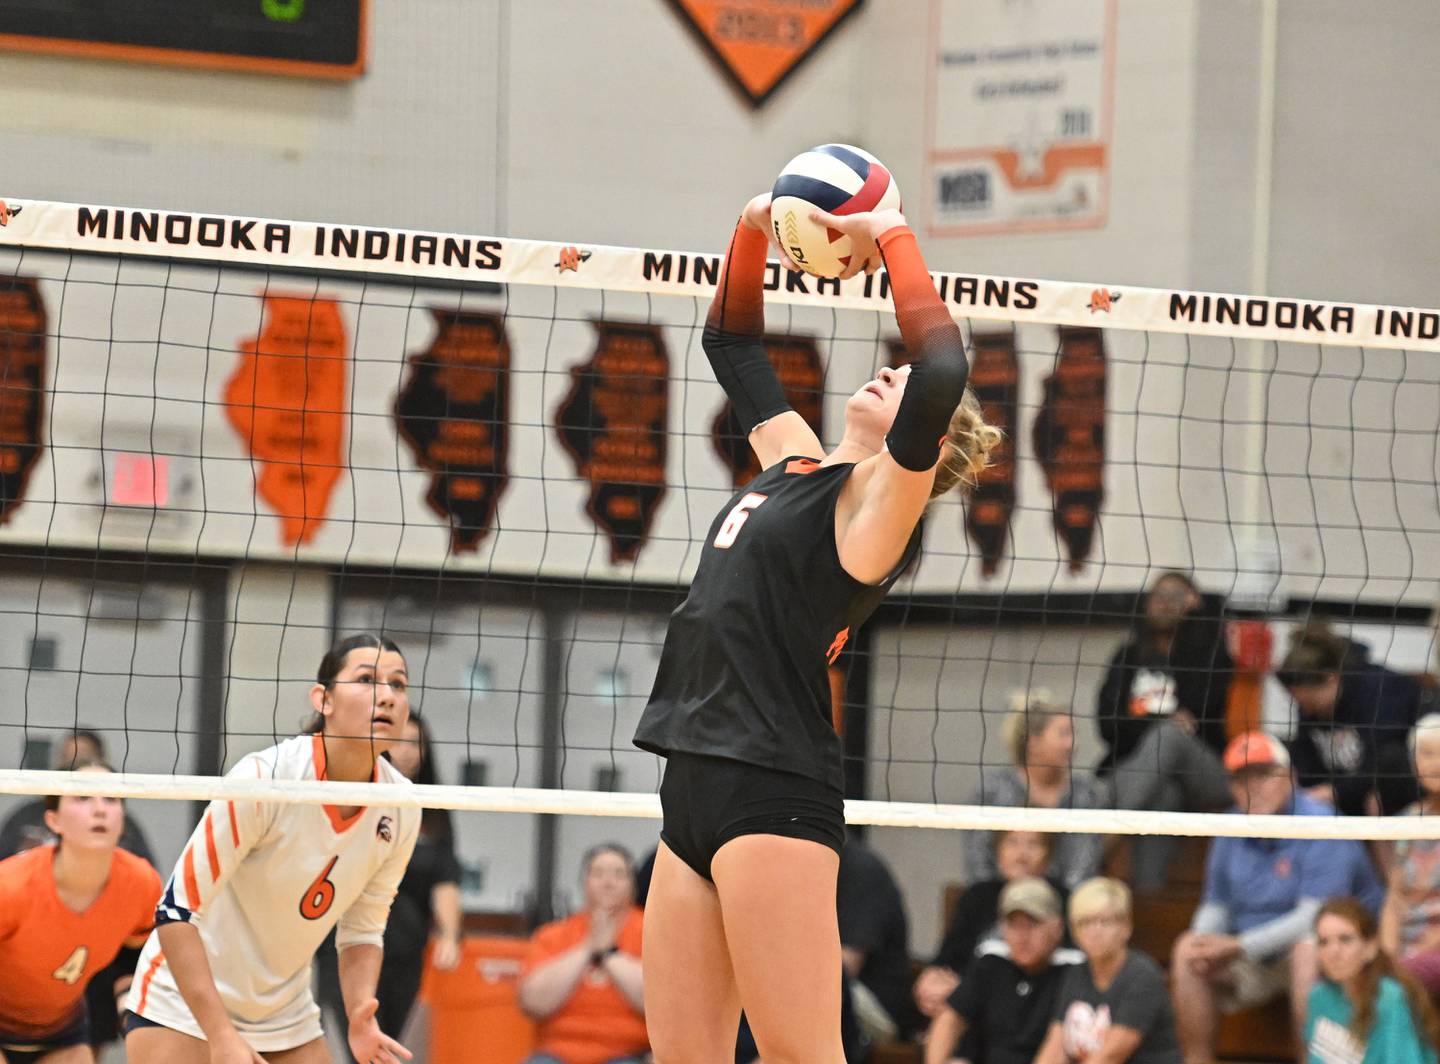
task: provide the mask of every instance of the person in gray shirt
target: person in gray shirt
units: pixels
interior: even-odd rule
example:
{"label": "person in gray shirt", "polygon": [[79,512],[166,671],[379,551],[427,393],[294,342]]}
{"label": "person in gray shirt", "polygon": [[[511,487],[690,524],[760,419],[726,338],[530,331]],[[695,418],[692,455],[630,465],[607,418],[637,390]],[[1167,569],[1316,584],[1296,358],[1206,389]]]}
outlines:
{"label": "person in gray shirt", "polygon": [[1034,1064],[1078,1064],[1082,1061],[1104,1061],[1108,1064],[1182,1064],[1173,1009],[1161,969],[1149,956],[1128,947],[1133,925],[1130,889],[1117,880],[1097,877],[1081,885],[1071,897],[1068,910],[1073,934],[1086,956],[1086,964],[1073,966],[1060,988],[1053,1021]]}

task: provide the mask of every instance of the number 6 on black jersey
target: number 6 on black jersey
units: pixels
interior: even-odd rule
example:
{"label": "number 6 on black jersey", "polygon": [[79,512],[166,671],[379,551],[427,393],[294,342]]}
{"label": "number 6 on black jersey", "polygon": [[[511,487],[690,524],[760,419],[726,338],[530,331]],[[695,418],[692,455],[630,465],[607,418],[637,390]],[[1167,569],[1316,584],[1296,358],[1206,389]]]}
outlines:
{"label": "number 6 on black jersey", "polygon": [[764,494],[752,492],[747,494],[730,510],[715,537],[713,544],[717,549],[729,549],[734,543],[741,529],[752,511],[769,497]]}

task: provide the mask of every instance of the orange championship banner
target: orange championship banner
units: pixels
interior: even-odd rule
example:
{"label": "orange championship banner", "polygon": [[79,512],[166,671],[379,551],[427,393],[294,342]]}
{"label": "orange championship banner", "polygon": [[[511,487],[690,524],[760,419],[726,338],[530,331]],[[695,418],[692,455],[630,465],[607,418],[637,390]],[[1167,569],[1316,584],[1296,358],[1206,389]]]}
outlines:
{"label": "orange championship banner", "polygon": [[247,444],[252,459],[259,465],[256,492],[282,519],[282,538],[287,547],[311,541],[324,522],[332,492],[342,473],[348,375],[348,347],[346,329],[338,302],[332,298],[266,296],[263,329],[258,337],[240,342],[240,363],[225,387],[223,398],[228,419]]}
{"label": "orange championship banner", "polygon": [[669,0],[751,105],[759,108],[848,16],[860,8],[864,0],[809,0],[799,5],[790,0]]}
{"label": "orange championship banner", "polygon": [[[0,525],[8,522],[23,499],[28,480],[42,450],[42,426],[45,421],[47,318],[37,279],[11,276],[0,287]],[[9,219],[4,215],[5,204],[0,200],[0,225]]]}

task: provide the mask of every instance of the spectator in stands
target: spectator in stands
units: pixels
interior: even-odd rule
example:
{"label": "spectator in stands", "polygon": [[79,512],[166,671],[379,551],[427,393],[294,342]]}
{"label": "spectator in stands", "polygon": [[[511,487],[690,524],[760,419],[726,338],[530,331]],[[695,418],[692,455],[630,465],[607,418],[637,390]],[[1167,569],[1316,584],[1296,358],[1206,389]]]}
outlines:
{"label": "spectator in stands", "polygon": [[841,852],[837,886],[837,913],[844,968],[851,981],[851,998],[858,1021],[873,1044],[883,1044],[909,1036],[919,1023],[909,999],[910,967],[908,948],[908,922],[901,895],[889,868],[856,834],[850,833]]}
{"label": "spectator in stands", "polygon": [[[1389,887],[1380,922],[1380,942],[1384,949],[1423,983],[1431,996],[1440,1001],[1440,839],[1403,840],[1395,843],[1388,878]],[[1423,715],[1410,734],[1409,745],[1423,798],[1405,809],[1405,815],[1434,817],[1440,814],[1440,713]]]}
{"label": "spectator in stands", "polygon": [[964,1039],[963,1057],[972,1064],[1030,1064],[1045,1039],[1053,1018],[1059,988],[1069,967],[1084,960],[1077,951],[1059,948],[1064,934],[1061,895],[1052,885],[1034,876],[1015,878],[1003,888],[991,917],[998,917],[1004,949],[984,952],[970,962],[963,980],[936,1012],[925,1043],[925,1064],[947,1064]]}
{"label": "spectator in stands", "polygon": [[[111,989],[116,981],[130,975],[130,971],[106,969],[95,976],[86,987],[86,1004],[89,1017],[88,1040],[97,1057],[104,1046],[120,1039],[119,1021],[115,995]],[[45,824],[46,799],[37,798],[18,805],[0,827],[0,860],[57,840]],[[82,764],[106,763],[104,740],[96,731],[85,729],[77,729],[65,734],[57,746],[51,764],[52,770],[69,771]],[[143,831],[132,813],[127,808],[118,847],[153,865],[154,857]],[[124,963],[124,957],[116,961],[117,966]]]}
{"label": "spectator in stands", "polygon": [[[1016,693],[1012,698],[1012,709],[1004,724],[1004,736],[1013,765],[984,771],[972,802],[981,805],[1095,809],[1109,807],[1107,790],[1089,774],[1073,771],[1074,732],[1071,710],[1043,689]],[[1098,873],[1103,857],[1103,841],[1099,835],[1066,834],[1057,841],[1051,863],[1054,876],[1070,888]],[[966,877],[971,884],[997,878],[994,841],[990,832],[971,831],[964,837]]]}
{"label": "spectator in stands", "polygon": [[[459,960],[462,915],[459,884],[460,868],[455,851],[449,810],[423,809],[420,832],[408,866],[394,898],[384,932],[383,959],[376,994],[379,1005],[375,1019],[384,1033],[399,1041],[420,989],[427,945],[431,950],[431,962],[437,970],[452,970]],[[404,741],[385,755],[404,776],[418,784],[435,784],[439,780],[433,763],[431,734],[424,720],[413,707],[404,730]],[[338,961],[333,931],[316,956],[318,1003],[333,1016],[334,1030],[344,1031],[348,1023],[339,980]]]}
{"label": "spectator in stands", "polygon": [[1181,1064],[1175,1021],[1162,970],[1148,955],[1128,947],[1132,928],[1131,892],[1123,883],[1111,878],[1095,878],[1078,887],[1069,900],[1069,921],[1087,962],[1070,967],[1059,989],[1054,1017],[1035,1064],[1078,1064],[1082,1061],[1130,1062],[1134,1064]]}
{"label": "spectator in stands", "polygon": [[[54,840],[44,821],[45,799],[35,799],[19,805],[0,827],[0,860]],[[80,762],[107,762],[104,741],[95,731],[78,729],[61,738],[50,767],[57,771],[67,771]],[[153,864],[152,854],[142,831],[131,815],[126,815],[124,830],[119,843],[120,847]]]}
{"label": "spectator in stands", "polygon": [[[997,905],[1002,892],[1009,883],[1023,878],[1048,876],[1054,836],[1028,831],[993,832],[999,876],[969,885],[956,904],[938,952],[916,980],[914,990],[915,1003],[923,1016],[934,1018],[960,983],[961,976],[976,958],[986,953],[1003,952],[1002,928],[997,918]],[[1050,879],[1063,903],[1068,892],[1062,883]]]}
{"label": "spectator in stands", "polygon": [[[1225,643],[1220,600],[1204,596],[1189,576],[1172,570],[1157,577],[1141,602],[1132,636],[1112,657],[1097,703],[1097,726],[1107,751],[1100,770],[1111,777],[1116,808],[1137,810],[1200,811],[1224,809],[1229,803],[1226,776],[1218,758],[1226,742],[1225,716],[1233,665]],[[1131,840],[1131,880],[1136,890],[1150,894],[1163,888],[1177,840],[1161,836],[1140,836]]]}
{"label": "spectator in stands", "polygon": [[640,1064],[649,1049],[643,1012],[642,951],[642,911],[634,905],[634,867],[629,853],[617,844],[603,844],[589,849],[582,861],[585,911],[541,927],[533,935],[518,986],[520,1007],[539,1025],[537,1049],[525,1064]]}
{"label": "spectator in stands", "polygon": [[1276,676],[1299,707],[1299,723],[1289,747],[1300,786],[1346,815],[1394,814],[1417,800],[1418,794],[1406,746],[1407,735],[1422,712],[1422,689],[1416,681],[1370,660],[1368,647],[1338,635],[1322,621],[1313,621],[1296,631]]}
{"label": "spectator in stands", "polygon": [[1440,1037],[1440,1021],[1425,989],[1413,976],[1398,968],[1380,945],[1374,916],[1363,904],[1349,897],[1327,901],[1316,918],[1317,956],[1322,977],[1309,996],[1303,1041],[1309,1060],[1318,1064],[1436,1064]]}
{"label": "spectator in stands", "polygon": [[[1327,897],[1355,895],[1377,911],[1383,894],[1366,850],[1360,843],[1346,840],[1300,839],[1282,840],[1219,837],[1211,844],[1201,904],[1188,931],[1177,940],[1172,960],[1172,984],[1179,1021],[1180,1038],[1187,1064],[1212,1061],[1218,1012],[1242,1011],[1288,992],[1297,1034],[1303,1021],[1306,1000],[1315,980],[1314,944],[1310,937],[1315,915]],[[1294,789],[1286,746],[1267,734],[1252,731],[1235,738],[1224,753],[1237,812],[1266,815],[1332,816],[1335,810]]]}

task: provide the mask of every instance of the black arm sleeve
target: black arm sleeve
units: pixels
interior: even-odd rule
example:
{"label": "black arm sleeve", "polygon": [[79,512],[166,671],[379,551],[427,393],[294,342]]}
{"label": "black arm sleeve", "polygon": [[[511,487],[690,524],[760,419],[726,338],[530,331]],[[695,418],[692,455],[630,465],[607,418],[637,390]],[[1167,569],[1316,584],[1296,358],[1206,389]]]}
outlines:
{"label": "black arm sleeve", "polygon": [[702,344],[717,380],[726,392],[742,429],[747,435],[762,423],[791,408],[761,340],[756,336],[727,333],[707,324],[702,335]]}
{"label": "black arm sleeve", "polygon": [[716,377],[728,396],[739,423],[746,436],[762,423],[790,409],[779,380],[763,345],[764,317],[763,298],[767,243],[766,235],[748,227],[741,220],[734,231],[702,337],[702,344]]}
{"label": "black arm sleeve", "polygon": [[941,301],[923,261],[913,234],[907,227],[896,227],[881,235],[878,241],[889,277],[899,328],[912,357],[911,373],[894,422],[886,438],[887,449],[898,464],[911,471],[927,471],[936,464],[953,414],[963,397],[969,370],[961,333]]}

